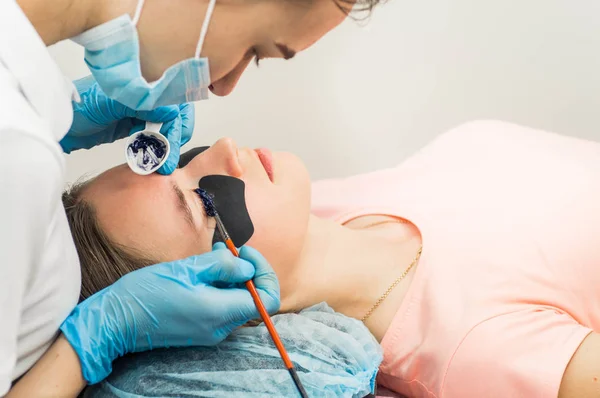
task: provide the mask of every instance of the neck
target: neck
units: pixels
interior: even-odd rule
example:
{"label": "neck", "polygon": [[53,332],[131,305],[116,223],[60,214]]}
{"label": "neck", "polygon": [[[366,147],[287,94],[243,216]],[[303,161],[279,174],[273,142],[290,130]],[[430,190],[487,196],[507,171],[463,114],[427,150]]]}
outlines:
{"label": "neck", "polygon": [[17,2],[44,42],[48,46],[77,35],[91,28],[123,14],[128,13],[133,16],[137,0],[21,0],[17,0]]}
{"label": "neck", "polygon": [[311,216],[305,245],[300,259],[293,272],[280,279],[282,286],[282,311],[292,311],[325,301],[335,310],[348,316],[360,319],[368,312],[391,284],[403,271],[409,263],[407,259],[414,257],[415,240],[386,238],[385,235],[372,230],[356,230],[345,227],[330,221]]}

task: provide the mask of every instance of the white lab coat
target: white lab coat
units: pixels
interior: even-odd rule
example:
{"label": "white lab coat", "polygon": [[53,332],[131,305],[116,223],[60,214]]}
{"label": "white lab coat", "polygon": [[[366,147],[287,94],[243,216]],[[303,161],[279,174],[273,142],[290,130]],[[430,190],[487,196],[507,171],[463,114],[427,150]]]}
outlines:
{"label": "white lab coat", "polygon": [[27,371],[44,353],[56,337],[60,325],[77,303],[80,287],[80,272],[78,258],[61,201],[61,194],[65,179],[65,158],[58,143],[68,130],[72,121],[72,101],[76,96],[73,85],[63,76],[38,35],[14,0],[0,0],[0,397],[10,389],[12,381]]}

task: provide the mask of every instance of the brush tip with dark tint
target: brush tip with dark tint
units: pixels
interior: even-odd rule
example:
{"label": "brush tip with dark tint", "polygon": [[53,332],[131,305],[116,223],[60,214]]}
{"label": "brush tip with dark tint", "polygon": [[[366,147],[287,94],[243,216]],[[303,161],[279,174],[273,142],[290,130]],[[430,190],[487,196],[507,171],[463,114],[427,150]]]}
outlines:
{"label": "brush tip with dark tint", "polygon": [[196,190],[194,191],[198,194],[202,201],[208,217],[214,217],[216,214],[216,209],[214,204],[212,195],[211,195],[205,190],[201,188],[194,189]]}

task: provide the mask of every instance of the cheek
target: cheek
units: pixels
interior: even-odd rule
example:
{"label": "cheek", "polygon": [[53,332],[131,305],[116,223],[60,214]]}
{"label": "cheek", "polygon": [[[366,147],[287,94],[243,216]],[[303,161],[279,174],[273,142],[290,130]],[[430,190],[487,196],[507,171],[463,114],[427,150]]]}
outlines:
{"label": "cheek", "polygon": [[256,231],[247,245],[253,246],[265,256],[277,270],[293,266],[300,255],[304,244],[310,211],[310,181],[306,170],[301,162],[293,155],[276,153],[273,161],[279,170],[280,178],[276,185],[262,181],[247,181],[246,192],[246,203]]}

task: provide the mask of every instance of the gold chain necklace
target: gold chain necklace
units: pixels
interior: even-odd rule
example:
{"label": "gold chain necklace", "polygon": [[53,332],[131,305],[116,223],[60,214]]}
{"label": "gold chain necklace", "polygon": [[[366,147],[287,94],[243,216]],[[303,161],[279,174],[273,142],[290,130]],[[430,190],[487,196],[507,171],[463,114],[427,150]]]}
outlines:
{"label": "gold chain necklace", "polygon": [[[375,303],[371,308],[361,319],[362,322],[365,322],[381,304],[390,294],[397,285],[407,276],[410,271],[418,262],[420,258],[422,251],[422,245],[421,245],[414,259],[401,275],[393,282],[379,299]],[[401,219],[396,220],[389,220],[381,221],[368,225],[361,229],[366,229],[374,226],[390,222],[404,223],[402,224],[408,223],[408,221]]]}

